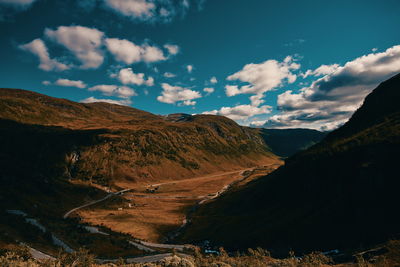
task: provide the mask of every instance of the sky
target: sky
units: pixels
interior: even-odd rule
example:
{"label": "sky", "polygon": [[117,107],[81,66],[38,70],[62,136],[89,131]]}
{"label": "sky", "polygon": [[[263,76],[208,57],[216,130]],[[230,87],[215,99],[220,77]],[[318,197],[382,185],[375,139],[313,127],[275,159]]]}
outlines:
{"label": "sky", "polygon": [[242,125],[271,128],[309,128],[321,130],[331,130],[343,124],[362,103],[363,99],[381,82],[400,72],[400,0],[282,0],[278,1],[262,0],[0,0],[0,87],[24,89],[84,103],[103,101],[132,107],[163,115],[172,113],[211,114],[227,116]]}

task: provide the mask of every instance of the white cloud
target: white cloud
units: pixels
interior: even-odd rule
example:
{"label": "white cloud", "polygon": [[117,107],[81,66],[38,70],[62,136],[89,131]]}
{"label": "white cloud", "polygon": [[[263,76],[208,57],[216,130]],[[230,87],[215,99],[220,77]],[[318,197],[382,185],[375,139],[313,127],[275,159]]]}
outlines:
{"label": "white cloud", "polygon": [[225,87],[226,91],[226,95],[230,97],[230,96],[234,96],[235,95],[240,94],[240,91],[238,86],[236,85],[226,85]]}
{"label": "white cloud", "polygon": [[155,12],[156,6],[153,2],[145,0],[105,0],[105,4],[110,8],[116,12],[125,16],[130,17],[141,20],[147,20],[153,17]]}
{"label": "white cloud", "polygon": [[68,49],[81,63],[81,69],[87,69],[98,68],[103,62],[104,58],[103,53],[101,49],[103,42],[104,33],[94,28],[91,28],[79,26],[59,26],[56,30],[46,29],[45,34],[48,38],[54,41]]}
{"label": "white cloud", "polygon": [[176,75],[172,73],[168,72],[166,72],[162,75],[166,78],[172,78],[176,77]]}
{"label": "white cloud", "polygon": [[51,59],[49,55],[47,47],[41,39],[35,39],[29,43],[22,45],[19,46],[20,49],[27,51],[35,55],[39,58],[40,64],[39,63],[39,68],[45,71],[60,71],[69,69],[70,67],[60,62],[59,62],[55,59]]}
{"label": "white cloud", "polygon": [[193,69],[193,65],[188,65],[187,64],[186,69],[188,73],[192,73]]}
{"label": "white cloud", "polygon": [[210,94],[214,92],[214,88],[208,87],[207,87],[202,90],[208,94]]}
{"label": "white cloud", "polygon": [[56,85],[68,87],[86,88],[87,85],[82,81],[78,80],[60,79],[58,79],[54,84]]}
{"label": "white cloud", "polygon": [[125,84],[144,85],[149,86],[153,86],[154,84],[154,80],[152,77],[148,77],[146,81],[144,73],[134,73],[131,68],[124,68],[119,71],[118,74],[112,74],[111,77],[117,77],[120,81],[121,83]]}
{"label": "white cloud", "polygon": [[334,64],[330,65],[322,65],[316,69],[314,70],[307,70],[306,73],[300,75],[304,78],[306,78],[309,76],[318,76],[327,75],[332,73],[336,71],[339,67],[339,65],[337,64]]}
{"label": "white cloud", "polygon": [[219,82],[218,81],[216,77],[215,76],[211,78],[210,81],[211,84],[215,84]]}
{"label": "white cloud", "polygon": [[167,49],[167,50],[170,55],[175,55],[179,53],[179,46],[177,45],[170,44],[166,44],[165,43],[164,48]]}
{"label": "white cloud", "polygon": [[51,82],[46,80],[41,82],[43,83],[42,84],[46,86],[51,85]]}
{"label": "white cloud", "polygon": [[229,76],[226,80],[233,81],[237,80],[248,84],[239,87],[230,85],[226,87],[226,92],[228,96],[233,96],[239,94],[261,94],[281,86],[286,79],[288,83],[293,83],[296,79],[296,75],[291,72],[300,68],[300,65],[294,62],[292,56],[287,56],[282,63],[275,60],[268,60],[259,64],[248,64],[243,67],[243,69]]}
{"label": "white cloud", "polygon": [[284,128],[305,127],[319,129],[333,129],[347,121],[354,111],[361,105],[363,100],[379,83],[400,72],[400,45],[392,47],[381,53],[373,53],[365,55],[348,62],[342,66],[337,67],[335,71],[316,80],[308,87],[303,88],[299,92],[287,91],[278,96],[278,107],[283,113],[270,117],[265,127]]}
{"label": "white cloud", "polygon": [[[190,6],[188,0],[176,1],[178,0],[103,0],[105,4],[104,6],[115,12],[115,13],[131,19],[135,21],[154,22],[170,22],[175,17],[183,17],[186,13]],[[202,6],[200,4],[205,0],[196,0],[193,2],[199,2],[198,9]]]}
{"label": "white cloud", "polygon": [[141,54],[142,50],[141,47],[127,40],[114,38],[108,38],[105,40],[105,44],[110,53],[114,56],[116,60],[128,64],[139,62],[143,59]]}
{"label": "white cloud", "polygon": [[254,116],[258,115],[267,114],[271,112],[271,106],[265,105],[258,107],[257,107],[250,105],[236,105],[238,106],[230,107],[222,107],[220,110],[216,110],[203,112],[203,114],[208,114],[225,116],[234,120],[241,122],[243,122]]}
{"label": "white cloud", "polygon": [[142,46],[142,57],[144,62],[149,63],[161,61],[166,60],[166,58],[164,55],[162,50],[155,46],[151,46],[146,44]]}
{"label": "white cloud", "polygon": [[187,106],[192,106],[196,105],[197,102],[195,101],[190,100],[186,100],[182,102],[182,105]]}
{"label": "white cloud", "polygon": [[162,88],[163,88],[162,95],[158,96],[157,99],[160,102],[171,104],[182,101],[181,103],[184,105],[192,105],[196,103],[191,100],[196,99],[201,97],[201,96],[200,92],[192,90],[188,88],[177,86],[173,86],[166,83],[161,84]]}
{"label": "white cloud", "polygon": [[255,121],[251,121],[249,125],[253,127],[259,127],[264,125],[267,121],[265,120],[253,120]]}
{"label": "white cloud", "polygon": [[258,106],[265,102],[262,98],[264,97],[264,94],[256,94],[258,95],[254,95],[250,97],[251,105],[254,106]]}
{"label": "white cloud", "polygon": [[132,101],[128,99],[121,100],[103,99],[99,99],[94,97],[91,97],[84,99],[79,102],[84,103],[88,103],[101,102],[105,102],[105,103],[121,105],[127,106],[131,104],[132,102]]}
{"label": "white cloud", "polygon": [[98,91],[102,92],[102,94],[109,96],[116,96],[122,98],[128,98],[136,95],[136,92],[131,88],[126,86],[106,85],[102,84],[104,85],[97,85],[89,88],[88,90],[91,91]]}
{"label": "white cloud", "polygon": [[123,39],[112,38],[108,38],[105,40],[105,44],[108,50],[114,57],[118,61],[123,62],[129,65],[134,63],[141,62],[152,63],[160,61],[163,61],[167,59],[164,54],[162,50],[156,46],[152,46],[147,44],[139,45],[127,40]]}

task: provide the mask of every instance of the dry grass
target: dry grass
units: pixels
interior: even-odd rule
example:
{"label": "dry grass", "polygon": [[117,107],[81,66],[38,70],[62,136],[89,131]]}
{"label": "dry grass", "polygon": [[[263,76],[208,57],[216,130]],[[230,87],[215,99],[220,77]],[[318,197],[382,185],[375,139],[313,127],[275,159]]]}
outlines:
{"label": "dry grass", "polygon": [[[126,193],[123,197],[127,201],[123,202],[114,200],[107,201],[87,209],[79,211],[79,215],[84,221],[94,225],[103,225],[115,231],[129,234],[136,238],[156,242],[164,241],[167,234],[177,229],[182,225],[188,211],[200,201],[206,198],[210,198],[216,193],[221,190],[226,186],[237,181],[241,181],[235,186],[242,186],[247,182],[266,174],[280,165],[274,164],[264,168],[258,168],[244,180],[241,174],[245,171],[250,172],[250,169],[214,174],[188,179],[166,182],[160,181],[152,184],[134,183],[128,184],[127,182],[118,185],[124,188],[132,188],[133,192]],[[146,188],[158,188],[155,193],[147,193]]]}
{"label": "dry grass", "polygon": [[105,264],[96,264],[94,257],[84,250],[80,250],[71,254],[60,253],[57,258],[53,260],[41,261],[35,260],[30,257],[29,252],[26,248],[16,248],[0,257],[0,266],[5,267],[59,267],[63,266],[70,267],[74,266],[85,267],[104,267],[108,266],[143,267],[242,267],[344,267],[393,267],[400,266],[400,252],[399,241],[391,241],[384,245],[388,252],[384,254],[367,259],[358,257],[354,260],[346,263],[336,264],[333,259],[319,252],[313,252],[298,258],[292,253],[286,258],[282,259],[278,259],[271,257],[270,253],[262,248],[252,249],[248,249],[247,253],[238,253],[234,256],[230,255],[221,247],[217,256],[202,254],[199,248],[195,248],[190,255],[174,255],[168,256],[156,262],[150,263],[144,263],[130,264],[121,259],[113,263]]}

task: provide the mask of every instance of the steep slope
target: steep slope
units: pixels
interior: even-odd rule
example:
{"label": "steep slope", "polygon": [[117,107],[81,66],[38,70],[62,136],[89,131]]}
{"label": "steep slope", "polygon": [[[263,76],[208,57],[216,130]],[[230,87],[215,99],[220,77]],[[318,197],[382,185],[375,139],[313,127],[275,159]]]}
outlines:
{"label": "steep slope", "polygon": [[153,180],[162,180],[186,178],[218,171],[237,169],[260,165],[266,162],[278,161],[277,157],[271,153],[260,136],[224,117],[205,115],[188,116],[190,120],[177,121],[132,108],[104,103],[81,104],[63,99],[54,98],[28,91],[11,89],[0,89],[0,118],[10,120],[24,124],[36,124],[46,126],[58,126],[63,128],[77,131],[88,130],[102,130],[93,137],[98,141],[94,145],[82,146],[78,144],[70,146],[69,151],[63,151],[65,175],[71,178],[87,180],[103,185],[118,186],[118,182],[140,182],[147,183]]}
{"label": "steep slope", "polygon": [[400,232],[400,217],[398,211],[398,191],[400,186],[398,164],[398,156],[400,146],[400,73],[378,86],[365,100],[363,105],[344,126],[332,132],[320,143],[286,160],[286,164],[271,174],[255,181],[243,189],[226,195],[204,206],[195,214],[193,222],[181,239],[185,241],[194,241],[209,240],[232,249],[241,249],[249,247],[263,246],[277,253],[285,254],[290,249],[302,252],[313,250],[347,249],[369,245],[397,236]]}
{"label": "steep slope", "polygon": [[74,184],[69,182],[65,173],[67,162],[65,155],[77,147],[90,146],[99,142],[98,136],[103,130],[72,130],[59,127],[21,124],[14,121],[0,119],[0,221],[0,250],[4,248],[17,245],[21,242],[53,255],[57,254],[60,242],[55,243],[52,237],[53,234],[73,248],[84,246],[94,253],[114,256],[119,255],[132,255],[143,253],[127,243],[122,235],[115,233],[109,236],[96,236],[84,230],[77,220],[64,220],[62,216],[65,211],[94,199],[103,198],[107,193],[93,187],[79,183]]}
{"label": "steep slope", "polygon": [[315,130],[309,129],[267,129],[261,128],[259,131],[264,140],[273,153],[279,156],[283,157],[287,157],[291,156],[299,151],[304,150],[320,141],[325,137],[326,133]]}
{"label": "steep slope", "polygon": [[[48,252],[56,252],[57,248],[52,245],[51,232],[55,234],[73,248],[85,246],[95,253],[115,257],[122,255],[135,255],[143,252],[128,243],[122,234],[114,233],[110,236],[94,235],[82,230],[83,226],[74,219],[63,220],[63,214],[75,207],[104,197],[108,193],[98,188],[110,187],[113,191],[139,184],[147,185],[153,181],[172,180],[216,172],[228,171],[281,161],[271,153],[260,136],[224,117],[201,115],[194,116],[186,115],[184,120],[172,119],[128,107],[103,103],[82,104],[63,99],[59,99],[28,91],[13,89],[0,89],[0,249],[5,244],[10,244],[22,241]],[[47,230],[43,232],[37,227],[26,222],[24,218],[17,214],[9,213],[9,210],[21,211],[34,220],[45,226]],[[118,203],[125,201],[114,196],[112,200]]]}

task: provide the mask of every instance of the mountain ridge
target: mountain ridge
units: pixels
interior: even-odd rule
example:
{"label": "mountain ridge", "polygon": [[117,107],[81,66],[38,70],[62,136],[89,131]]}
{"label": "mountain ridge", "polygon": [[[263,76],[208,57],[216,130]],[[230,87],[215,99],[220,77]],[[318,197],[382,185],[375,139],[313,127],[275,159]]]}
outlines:
{"label": "mountain ridge", "polygon": [[[253,246],[262,246],[284,256],[291,249],[301,253],[317,249],[326,251],[334,249],[344,250],[376,244],[399,235],[400,216],[396,212],[398,201],[396,192],[400,185],[396,176],[398,152],[400,148],[400,110],[396,102],[400,97],[400,75],[396,75],[376,88],[366,99],[363,105],[345,125],[331,133],[319,143],[285,160],[285,164],[272,173],[249,184],[240,190],[234,191],[200,208],[181,239],[187,242],[200,242],[205,239],[233,250]],[[382,103],[387,100],[388,106],[382,110],[374,103]],[[368,114],[378,114],[369,122]]]}

